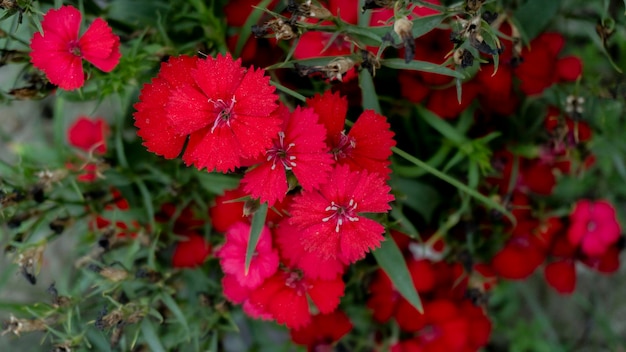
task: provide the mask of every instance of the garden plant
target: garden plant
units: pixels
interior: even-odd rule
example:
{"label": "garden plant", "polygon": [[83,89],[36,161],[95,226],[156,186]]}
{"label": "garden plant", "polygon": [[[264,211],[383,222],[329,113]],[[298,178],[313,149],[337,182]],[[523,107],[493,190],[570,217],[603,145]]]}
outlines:
{"label": "garden plant", "polygon": [[36,107],[29,121],[30,137],[22,140],[2,126],[0,153],[0,238],[2,254],[0,281],[1,351],[362,351],[429,352],[510,351],[623,351],[626,344],[625,309],[619,302],[626,292],[620,267],[626,217],[626,1],[592,0],[358,0],[237,0],[233,1],[203,0],[0,0],[0,114],[13,113],[19,124],[24,106]]}

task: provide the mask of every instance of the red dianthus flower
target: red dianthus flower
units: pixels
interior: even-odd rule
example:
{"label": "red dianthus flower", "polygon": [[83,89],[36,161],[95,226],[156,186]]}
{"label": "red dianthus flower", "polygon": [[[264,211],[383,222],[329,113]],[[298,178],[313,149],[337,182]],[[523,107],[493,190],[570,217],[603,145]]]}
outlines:
{"label": "red dianthus flower", "polygon": [[109,125],[104,119],[100,118],[91,119],[81,115],[70,127],[68,131],[68,140],[71,145],[87,152],[93,152],[97,154],[105,154],[107,149],[106,140],[107,136],[109,133]]}
{"label": "red dianthus flower", "polygon": [[192,233],[186,235],[187,239],[178,242],[172,258],[172,266],[176,268],[191,268],[199,266],[206,260],[211,251],[211,246],[206,242],[202,236]]}
{"label": "red dianthus flower", "polygon": [[379,247],[383,238],[384,228],[380,223],[360,215],[362,213],[384,213],[391,209],[388,203],[395,199],[390,193],[390,187],[386,185],[383,178],[378,174],[365,171],[351,171],[347,165],[339,165],[332,172],[328,182],[317,191],[305,192],[295,197],[291,209],[292,217],[289,224],[296,226],[301,232],[300,239],[306,251],[318,253],[320,258],[336,258],[341,260],[345,263],[352,263],[364,257],[368,250]]}
{"label": "red dianthus flower", "polygon": [[229,172],[242,165],[242,159],[256,158],[270,146],[273,138],[279,131],[280,119],[273,114],[277,106],[275,88],[269,84],[269,77],[264,75],[264,70],[247,69],[241,66],[241,60],[233,60],[229,54],[225,56],[219,55],[215,58],[199,59],[184,57],[175,58],[162,65],[161,72],[151,83],[144,86],[140,98],[140,102],[136,104],[135,125],[140,129],[138,133],[144,140],[144,145],[151,151],[172,159],[180,153],[187,136],[189,140],[182,158],[187,165],[194,165],[199,169],[206,168],[210,171]]}
{"label": "red dianthus flower", "polygon": [[333,343],[339,340],[345,335],[352,330],[353,326],[348,317],[343,311],[336,311],[329,314],[320,314],[313,316],[310,324],[298,330],[290,330],[291,337],[294,343],[307,346],[307,351],[311,352],[316,351],[321,351],[332,350]]}
{"label": "red dianthus flower", "polygon": [[346,135],[344,128],[348,104],[347,99],[338,94],[327,91],[322,95],[317,95],[307,100],[307,105],[313,108],[318,115],[322,124],[326,127],[328,136],[326,140],[337,163],[341,165],[345,164],[349,165],[351,170],[365,170],[387,176],[391,171],[389,167],[390,163],[389,158],[392,153],[391,147],[395,146],[394,133],[390,131],[390,126],[385,117],[371,110],[367,110],[362,113]]}
{"label": "red dianthus flower", "polygon": [[322,314],[330,313],[336,309],[344,292],[345,285],[340,276],[330,280],[312,279],[297,271],[279,271],[273,276],[265,280],[262,285],[254,290],[251,294],[249,300],[255,307],[269,314],[280,324],[285,324],[288,328],[297,329],[306,326],[311,320],[311,313],[307,295]]}
{"label": "red dianthus flower", "polygon": [[287,177],[287,172],[293,173],[304,190],[309,191],[319,188],[319,185],[325,182],[328,174],[332,169],[332,157],[327,153],[328,149],[324,141],[326,136],[326,132],[323,125],[317,123],[318,117],[312,109],[307,108],[303,109],[299,107],[291,114],[286,106],[281,105],[278,113],[283,121],[282,128],[274,140],[274,145],[265,152],[262,162],[247,172],[242,180],[246,192],[256,198],[260,198],[260,202],[266,202],[271,206],[277,201],[283,200],[289,189]]}
{"label": "red dianthus flower", "polygon": [[78,9],[71,6],[64,6],[58,9],[49,10],[45,15],[42,22],[43,34],[36,32],[31,41],[31,61],[33,65],[43,71],[51,82],[61,88],[68,90],[80,88],[84,83],[84,75],[82,63],[83,58],[104,72],[111,72],[118,63],[121,56],[119,48],[120,42],[119,37],[113,34],[112,30],[104,20],[99,18],[95,19],[83,35],[79,37],[81,14]]}

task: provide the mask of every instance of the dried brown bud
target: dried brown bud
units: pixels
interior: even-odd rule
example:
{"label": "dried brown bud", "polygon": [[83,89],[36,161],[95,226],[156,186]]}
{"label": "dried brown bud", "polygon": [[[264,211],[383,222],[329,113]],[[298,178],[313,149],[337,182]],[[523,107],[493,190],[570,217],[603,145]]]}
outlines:
{"label": "dried brown bud", "polygon": [[116,282],[122,281],[128,278],[129,274],[126,270],[118,268],[108,267],[103,267],[99,272],[100,275],[111,281]]}
{"label": "dried brown bud", "polygon": [[45,248],[45,244],[29,248],[24,251],[17,256],[15,263],[20,267],[22,275],[32,284],[36,284],[36,277],[40,270],[43,259],[43,255]]}
{"label": "dried brown bud", "polygon": [[303,3],[299,3],[294,0],[290,0],[287,9],[290,12],[295,16],[302,17],[318,19],[323,20],[333,16],[330,11],[323,7],[313,4],[311,0],[308,0]]}
{"label": "dried brown bud", "polygon": [[22,333],[27,332],[39,331],[43,331],[47,330],[47,327],[45,321],[41,319],[19,319],[12,315],[11,314],[9,321],[5,322],[5,330],[0,335],[4,335],[8,333],[12,333],[18,336]]}
{"label": "dried brown bud", "polygon": [[461,66],[462,68],[466,68],[472,66],[474,61],[474,56],[468,50],[462,49],[457,49],[454,53],[453,57],[455,64]]}
{"label": "dried brown bud", "polygon": [[381,67],[381,64],[379,59],[373,54],[367,50],[361,50],[361,54],[362,58],[361,67],[367,69],[372,76],[375,76],[376,72],[377,69]]}
{"label": "dried brown bud", "polygon": [[415,41],[412,32],[413,23],[406,16],[398,19],[394,22],[394,30],[402,40],[402,43],[405,49],[405,62],[408,63],[414,59],[415,55]]}
{"label": "dried brown bud", "polygon": [[362,8],[362,12],[364,12],[367,10],[373,9],[388,8],[393,8],[394,6],[395,1],[393,0],[365,0],[364,4]]}
{"label": "dried brown bud", "polygon": [[467,0],[465,9],[469,12],[474,13],[480,10],[485,1],[486,0]]}
{"label": "dried brown bud", "polygon": [[267,22],[262,26],[254,25],[252,28],[252,33],[257,37],[267,37],[272,33],[276,40],[289,40],[294,38],[298,36],[298,32],[297,27],[293,24],[280,18],[276,18],[271,20]]}

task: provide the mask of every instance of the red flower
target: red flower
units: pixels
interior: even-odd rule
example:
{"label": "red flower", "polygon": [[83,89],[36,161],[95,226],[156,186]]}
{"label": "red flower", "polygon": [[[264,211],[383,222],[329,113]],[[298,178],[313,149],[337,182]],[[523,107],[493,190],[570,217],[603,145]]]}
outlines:
{"label": "red flower", "polygon": [[278,268],[279,260],[278,253],[272,246],[272,239],[271,234],[268,228],[264,227],[262,231],[249,267],[247,273],[245,269],[245,260],[250,231],[250,225],[240,222],[230,227],[226,234],[226,241],[216,254],[220,261],[221,266],[224,273],[234,275],[241,286],[252,288],[258,287],[265,279],[273,275]]}
{"label": "red flower", "polygon": [[81,115],[70,127],[68,131],[68,139],[70,144],[75,147],[83,150],[87,152],[93,152],[97,154],[105,154],[107,149],[106,140],[107,136],[109,133],[109,125],[104,119],[100,118],[91,119]]}
{"label": "red flower", "polygon": [[527,95],[533,95],[542,93],[545,89],[556,83],[563,81],[575,81],[582,73],[582,63],[578,57],[567,57],[559,59],[558,56],[566,41],[560,33],[544,33],[533,40],[530,44],[530,49],[525,47],[522,52],[523,61],[515,70],[515,74],[521,81],[520,89]]}
{"label": "red flower", "polygon": [[512,237],[501,251],[496,254],[492,260],[491,266],[498,275],[504,278],[511,279],[523,279],[531,275],[534,271],[544,260],[546,255],[538,239],[532,234],[526,234]]}
{"label": "red flower", "polygon": [[162,65],[161,72],[151,83],[144,86],[140,98],[140,102],[136,104],[135,125],[140,129],[138,133],[144,140],[144,145],[151,151],[169,158],[175,158],[180,152],[188,135],[189,139],[183,158],[187,165],[194,165],[198,168],[226,172],[241,166],[242,159],[256,158],[271,145],[273,137],[278,133],[280,121],[273,113],[277,106],[275,88],[269,84],[269,77],[264,75],[264,70],[260,69],[256,70],[243,68],[240,60],[233,60],[230,55],[218,55],[217,58],[197,59],[186,57],[175,58]]}
{"label": "red flower", "polygon": [[292,218],[290,224],[298,227],[301,232],[300,238],[306,251],[316,253],[322,258],[337,258],[347,263],[352,263],[364,257],[369,250],[378,247],[383,239],[384,228],[380,223],[359,214],[364,213],[384,213],[391,209],[388,203],[395,199],[390,193],[390,187],[386,185],[382,177],[376,174],[365,171],[350,171],[349,167],[340,165],[335,168],[331,174],[328,182],[317,191],[305,192],[295,197],[291,209]]}
{"label": "red flower", "polygon": [[576,204],[574,209],[570,217],[570,226],[568,232],[568,239],[573,245],[581,247],[583,253],[589,256],[602,256],[619,238],[621,230],[616,218],[615,210],[609,202],[601,200],[601,201],[580,200]]}
{"label": "red flower", "polygon": [[562,294],[570,294],[575,290],[576,282],[576,272],[574,260],[560,260],[546,265],[544,272],[545,278],[549,285]]}
{"label": "red flower", "polygon": [[202,265],[202,264],[211,252],[211,246],[205,241],[203,237],[196,234],[191,233],[187,235],[187,239],[179,242],[176,247],[172,259],[172,266],[176,268],[193,268]]}
{"label": "red flower", "polygon": [[274,145],[266,151],[261,164],[257,165],[248,171],[242,180],[246,192],[256,198],[260,198],[260,202],[267,202],[271,207],[277,201],[283,200],[289,189],[287,174],[293,173],[304,190],[309,191],[319,188],[319,185],[325,182],[328,174],[332,169],[332,159],[324,142],[326,136],[326,132],[323,125],[317,123],[318,118],[313,109],[302,109],[298,107],[292,114],[286,106],[282,105],[279,109],[279,114],[283,121],[282,129],[274,140]]}
{"label": "red flower", "polygon": [[316,351],[328,351],[332,350],[332,344],[340,339],[345,335],[352,330],[353,326],[348,317],[343,311],[336,311],[329,314],[319,314],[312,317],[312,321],[306,326],[300,329],[290,331],[291,337],[294,343],[307,346],[307,351],[311,352]]}
{"label": "red flower", "polygon": [[385,117],[370,110],[363,111],[347,135],[344,130],[345,120],[347,109],[347,99],[327,90],[323,95],[317,95],[307,100],[307,105],[313,108],[326,128],[328,133],[327,142],[331,149],[331,153],[339,165],[349,165],[351,170],[365,170],[387,176],[391,171],[389,167],[390,163],[389,158],[392,153],[391,148],[395,146],[394,133],[390,131],[390,127]]}
{"label": "red flower", "polygon": [[295,227],[289,224],[289,220],[284,220],[278,225],[275,232],[275,239],[280,251],[281,258],[291,267],[300,269],[309,277],[313,279],[320,278],[326,280],[332,279],[344,273],[344,265],[338,258],[321,258],[317,253],[311,252],[307,252],[300,240],[300,231]]}
{"label": "red flower", "polygon": [[52,9],[45,14],[42,22],[43,34],[36,32],[31,41],[31,61],[33,65],[43,71],[52,83],[64,89],[69,90],[80,88],[84,83],[84,75],[82,63],[83,58],[104,72],[111,72],[118,63],[121,56],[119,48],[120,42],[119,37],[113,33],[111,29],[105,21],[99,18],[95,19],[80,38],[79,33],[81,21],[81,14],[78,9],[71,6],[64,6],[56,10]]}
{"label": "red flower", "polygon": [[279,271],[273,276],[265,280],[262,285],[252,292],[249,299],[254,306],[269,314],[280,324],[284,324],[291,329],[296,329],[306,326],[312,320],[307,295],[321,313],[328,314],[336,309],[344,292],[344,284],[340,276],[330,280],[311,279],[296,271]]}

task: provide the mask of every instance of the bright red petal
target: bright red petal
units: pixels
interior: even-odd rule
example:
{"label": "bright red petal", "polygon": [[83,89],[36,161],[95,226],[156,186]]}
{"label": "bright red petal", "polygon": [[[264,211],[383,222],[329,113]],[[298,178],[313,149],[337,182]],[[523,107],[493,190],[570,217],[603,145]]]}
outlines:
{"label": "bright red petal", "polygon": [[104,20],[97,18],[88,28],[79,41],[79,47],[83,58],[104,72],[111,72],[119,62],[121,55],[119,48],[120,44],[120,40],[118,36],[113,34],[112,30]]}
{"label": "bright red petal", "polygon": [[344,129],[345,119],[348,107],[348,102],[346,98],[339,95],[339,93],[334,93],[329,90],[326,90],[323,95],[317,94],[306,101],[307,106],[313,108],[319,117],[319,122],[325,126],[328,137],[334,140]]}
{"label": "bright red petal", "polygon": [[309,295],[321,313],[327,314],[335,310],[338,306],[340,302],[340,298],[344,295],[345,286],[340,276],[339,276],[332,280],[318,280],[307,282],[311,285],[308,290]]}

